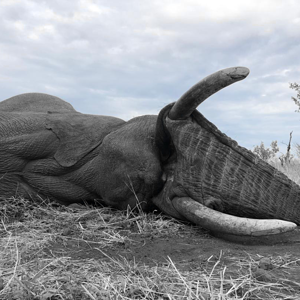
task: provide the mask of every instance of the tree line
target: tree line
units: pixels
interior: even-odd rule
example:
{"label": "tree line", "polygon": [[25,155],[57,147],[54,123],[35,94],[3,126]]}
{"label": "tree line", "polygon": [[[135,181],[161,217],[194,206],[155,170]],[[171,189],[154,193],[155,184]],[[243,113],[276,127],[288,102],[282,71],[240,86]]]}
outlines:
{"label": "tree line", "polygon": [[[255,148],[251,151],[254,153],[260,158],[265,161],[269,161],[273,159],[277,156],[279,149],[277,141],[272,141],[270,145],[270,147],[266,147],[262,141],[260,145],[253,147]],[[294,132],[290,132],[289,142],[288,142],[287,146],[286,153],[280,153],[282,154],[278,157],[280,161],[282,166],[292,163],[291,162],[295,155],[291,154],[291,149],[292,133]],[[294,111],[300,113],[300,85],[297,83],[290,83],[290,88],[296,91],[296,97],[291,97],[298,109]],[[296,143],[295,146],[297,156],[300,157],[300,145]]]}

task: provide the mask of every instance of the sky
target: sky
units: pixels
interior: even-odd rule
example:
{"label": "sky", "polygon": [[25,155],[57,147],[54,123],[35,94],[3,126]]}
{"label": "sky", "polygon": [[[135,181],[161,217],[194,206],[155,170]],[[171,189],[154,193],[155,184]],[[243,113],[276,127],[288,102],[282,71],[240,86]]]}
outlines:
{"label": "sky", "polygon": [[294,131],[292,143],[300,143],[300,114],[294,111],[298,108],[291,99],[297,93],[288,87],[290,83],[300,82],[300,1],[264,0],[241,1],[229,0],[148,0],[0,0],[0,81],[1,101],[21,93],[40,92],[57,96],[71,103],[75,109],[83,113],[115,116],[127,120],[144,114],[157,114],[167,104],[175,101],[199,80],[221,69],[243,65],[251,70],[247,78],[216,93],[199,106],[198,110],[223,132],[238,142],[241,146],[252,149],[263,141],[266,146],[276,139],[281,150],[285,152],[290,132]]}

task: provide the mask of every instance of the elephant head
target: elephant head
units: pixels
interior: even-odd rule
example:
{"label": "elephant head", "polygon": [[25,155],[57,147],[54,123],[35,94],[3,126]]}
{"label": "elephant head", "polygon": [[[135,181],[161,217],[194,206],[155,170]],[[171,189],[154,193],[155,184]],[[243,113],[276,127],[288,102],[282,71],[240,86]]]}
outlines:
{"label": "elephant head", "polygon": [[286,176],[222,133],[196,109],[208,97],[223,88],[247,77],[249,69],[241,67],[236,67],[219,71],[205,78],[194,86],[175,103],[168,105],[162,109],[158,116],[142,116],[126,122],[116,118],[81,114],[75,111],[71,105],[56,97],[43,94],[24,94],[0,102],[0,195],[9,196],[19,195],[33,198],[37,195],[64,203],[79,202],[97,199],[101,203],[120,209],[124,209],[138,205],[145,210],[155,207],[176,218],[186,219],[213,231],[249,235],[262,235],[287,231],[297,227],[293,222],[300,224],[300,187],[290,180]]}
{"label": "elephant head", "polygon": [[[293,229],[295,225],[287,223],[278,223],[274,220],[266,221],[257,219],[278,219],[291,221],[300,224],[300,187],[279,171],[257,157],[250,151],[241,147],[234,141],[221,132],[201,114],[195,108],[212,94],[233,83],[247,77],[249,69],[241,67],[237,67],[219,71],[207,77],[195,85],[180,98],[177,102],[166,107],[161,111],[158,117],[156,136],[156,142],[163,151],[162,162],[166,175],[167,181],[159,195],[154,198],[154,203],[163,210],[176,217],[182,216],[214,231],[221,231],[234,234],[256,235],[279,232],[287,225],[287,229]],[[224,213],[217,213],[204,207],[209,207]],[[243,217],[239,219],[225,214]],[[274,229],[278,226],[278,231]],[[256,218],[251,220],[247,218]]]}

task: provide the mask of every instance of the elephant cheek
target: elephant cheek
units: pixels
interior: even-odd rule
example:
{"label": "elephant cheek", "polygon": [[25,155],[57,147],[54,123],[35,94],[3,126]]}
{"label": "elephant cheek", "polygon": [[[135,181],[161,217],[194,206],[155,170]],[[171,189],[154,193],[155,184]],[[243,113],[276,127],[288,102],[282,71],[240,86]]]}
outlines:
{"label": "elephant cheek", "polygon": [[164,183],[162,176],[162,171],[159,163],[157,159],[139,160],[138,159],[129,157],[123,157],[119,155],[114,155],[112,158],[113,153],[110,151],[110,156],[106,155],[109,149],[104,149],[100,153],[95,163],[98,167],[96,171],[96,175],[94,181],[97,193],[101,198],[104,204],[118,209],[125,210],[129,207],[132,209],[138,207],[142,208],[142,210],[150,210],[153,206],[151,199],[163,189]]}

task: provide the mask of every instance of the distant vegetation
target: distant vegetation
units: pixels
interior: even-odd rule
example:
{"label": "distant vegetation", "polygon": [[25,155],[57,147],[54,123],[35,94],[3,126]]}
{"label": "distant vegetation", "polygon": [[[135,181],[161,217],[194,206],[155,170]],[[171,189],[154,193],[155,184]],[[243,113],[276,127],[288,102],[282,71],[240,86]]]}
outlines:
{"label": "distant vegetation", "polygon": [[295,104],[297,105],[298,109],[297,108],[296,112],[300,112],[300,85],[297,83],[290,83],[290,88],[295,90],[297,93],[296,97],[291,97]]}
{"label": "distant vegetation", "polygon": [[255,146],[253,150],[253,154],[254,153],[260,158],[265,161],[269,161],[277,156],[275,154],[279,152],[279,148],[277,144],[277,141],[272,141],[270,148],[265,147],[264,143],[262,141],[261,144],[259,146]]}
{"label": "distant vegetation", "polygon": [[[296,183],[300,184],[300,161],[296,158],[300,158],[300,144],[296,143],[293,146],[293,155],[292,152],[292,147],[291,143],[292,139],[292,131],[290,134],[289,141],[287,145],[286,152],[284,153],[280,152],[277,140],[271,142],[270,147],[266,147],[262,141],[260,145],[255,146],[252,152],[258,156],[261,159],[269,163],[287,175],[291,179],[295,181]],[[296,97],[291,97],[291,98],[297,106],[299,108],[294,112],[300,112],[300,85],[297,83],[290,83],[290,88],[297,92]],[[294,153],[296,156],[295,158]]]}
{"label": "distant vegetation", "polygon": [[[289,165],[292,161],[295,155],[291,154],[291,149],[292,133],[294,132],[290,132],[289,144],[288,142],[287,147],[286,153],[279,152],[278,142],[276,141],[272,141],[269,148],[266,147],[262,141],[259,146],[255,146],[252,152],[258,156],[261,159],[267,162],[273,161],[277,159],[279,159],[280,162],[282,166],[287,165]],[[300,145],[296,144],[297,155],[299,152],[299,146]],[[282,153],[279,155],[278,157],[278,153]]]}

